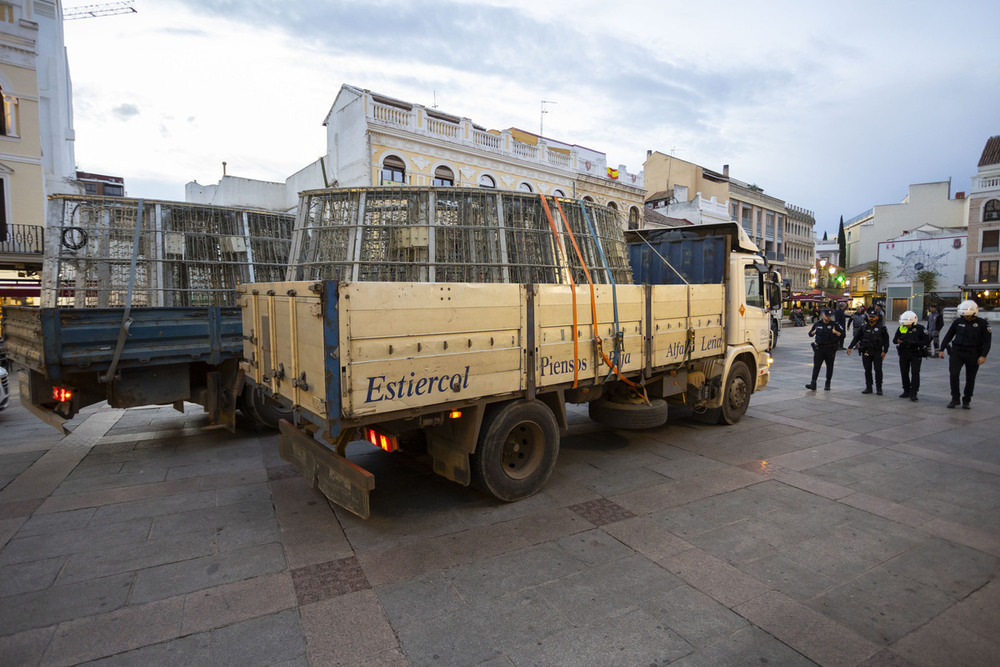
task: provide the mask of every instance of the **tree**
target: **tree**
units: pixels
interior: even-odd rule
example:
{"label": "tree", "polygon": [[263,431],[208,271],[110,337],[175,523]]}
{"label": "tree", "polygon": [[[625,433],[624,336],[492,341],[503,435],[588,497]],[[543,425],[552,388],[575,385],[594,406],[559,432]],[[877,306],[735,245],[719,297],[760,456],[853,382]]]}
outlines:
{"label": "tree", "polygon": [[874,291],[879,292],[880,283],[888,277],[889,273],[889,263],[884,261],[873,261],[869,263],[868,268],[869,278],[874,286]]}
{"label": "tree", "polygon": [[823,240],[823,241],[827,241],[828,239],[828,235],[826,231],[824,231]]}
{"label": "tree", "polygon": [[847,255],[846,239],[844,227],[843,217],[841,214],[838,235],[838,242],[841,266],[845,267],[849,266]]}
{"label": "tree", "polygon": [[923,292],[925,296],[936,292],[938,285],[938,280],[940,276],[936,271],[930,270],[922,270],[917,272],[917,282],[921,283],[923,287]]}

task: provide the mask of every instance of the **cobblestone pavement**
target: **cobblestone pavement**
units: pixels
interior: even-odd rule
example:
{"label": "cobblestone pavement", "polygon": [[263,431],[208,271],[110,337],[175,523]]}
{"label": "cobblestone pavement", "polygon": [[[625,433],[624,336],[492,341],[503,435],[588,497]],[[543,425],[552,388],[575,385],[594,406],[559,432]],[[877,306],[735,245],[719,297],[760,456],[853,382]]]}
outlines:
{"label": "cobblestone pavement", "polygon": [[804,328],[783,331],[769,388],[754,397],[747,417],[734,427],[703,426],[679,414],[664,428],[639,432],[613,431],[587,421],[585,410],[574,409],[556,471],[543,494],[507,505],[432,475],[425,461],[351,445],[350,456],[376,475],[372,518],[365,522],[330,506],[277,456],[274,433],[206,431],[199,410],[89,408],[65,439],[17,405],[0,414],[0,663],[7,665],[492,665],[1000,665],[1000,445],[995,418],[1000,406],[1000,353],[982,368],[972,410],[947,410],[947,361],[926,360],[919,403],[901,399],[895,351],[886,358],[886,396],[863,396],[861,361],[839,352],[832,391],[807,392],[811,356]]}

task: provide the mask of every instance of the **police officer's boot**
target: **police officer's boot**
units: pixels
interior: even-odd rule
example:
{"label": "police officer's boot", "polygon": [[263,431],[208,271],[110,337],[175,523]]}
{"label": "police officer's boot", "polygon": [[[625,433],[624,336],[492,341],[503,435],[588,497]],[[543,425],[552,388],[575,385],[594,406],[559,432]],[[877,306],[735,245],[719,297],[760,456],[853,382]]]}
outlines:
{"label": "police officer's boot", "polygon": [[872,387],[871,385],[867,385],[865,389],[860,393],[865,394],[872,394],[873,392]]}
{"label": "police officer's boot", "polygon": [[828,390],[827,391],[831,389],[831,384],[830,380],[827,380],[825,383],[824,390]]}
{"label": "police officer's boot", "polygon": [[814,391],[818,388],[817,387],[814,381],[809,384],[805,385],[805,389],[806,388],[810,390]]}
{"label": "police officer's boot", "polygon": [[877,386],[876,389],[876,394],[880,396],[883,395],[883,391],[881,386]]}
{"label": "police officer's boot", "polygon": [[971,409],[971,398],[963,398],[962,407],[964,409]]}
{"label": "police officer's boot", "polygon": [[918,401],[918,397],[916,392],[911,392],[909,398],[911,401],[916,402]]}

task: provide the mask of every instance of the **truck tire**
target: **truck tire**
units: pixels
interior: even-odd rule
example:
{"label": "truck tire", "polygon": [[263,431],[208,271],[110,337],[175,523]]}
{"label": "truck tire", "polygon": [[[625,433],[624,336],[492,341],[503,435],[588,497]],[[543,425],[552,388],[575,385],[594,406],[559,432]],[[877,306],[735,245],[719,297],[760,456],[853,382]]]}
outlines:
{"label": "truck tire", "polygon": [[473,476],[478,486],[499,500],[511,502],[529,497],[543,488],[555,465],[559,449],[559,430],[554,416],[550,409],[539,401],[519,400],[507,404],[484,417],[475,453],[472,457]]}
{"label": "truck tire", "polygon": [[261,391],[247,385],[243,394],[243,403],[249,414],[257,424],[277,431],[280,420],[293,421],[293,411],[282,406],[275,401],[264,396]]}
{"label": "truck tire", "polygon": [[731,367],[725,383],[723,401],[717,423],[731,425],[737,423],[747,411],[752,390],[750,373],[745,363],[741,361],[734,361]]}
{"label": "truck tire", "polygon": [[668,406],[666,401],[662,399],[652,399],[649,404],[642,402],[620,402],[602,398],[589,402],[588,407],[591,420],[613,428],[637,430],[659,427],[666,423],[668,414]]}
{"label": "truck tire", "polygon": [[769,350],[774,348],[777,346],[779,335],[778,324],[772,320],[770,328],[770,341]]}

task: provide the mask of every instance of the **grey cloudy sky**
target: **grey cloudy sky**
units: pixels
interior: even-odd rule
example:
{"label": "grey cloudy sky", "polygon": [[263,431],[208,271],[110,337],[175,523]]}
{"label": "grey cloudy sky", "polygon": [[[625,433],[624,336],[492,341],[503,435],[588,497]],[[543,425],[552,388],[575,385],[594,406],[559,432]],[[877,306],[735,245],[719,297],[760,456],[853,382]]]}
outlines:
{"label": "grey cloudy sky", "polygon": [[819,234],[874,205],[900,202],[911,183],[952,180],[952,191],[967,191],[985,140],[1000,133],[1000,69],[994,43],[1000,3],[986,0],[809,3],[793,0],[746,2],[539,0],[385,0],[312,2],[301,0],[136,0],[137,14],[66,22],[65,33],[74,88],[77,163],[82,170],[125,176],[130,195],[181,200],[185,182],[216,183],[226,160],[229,174],[279,181],[317,158],[326,149],[322,122],[342,82],[467,117],[489,128],[539,129],[540,100],[554,100],[545,117],[545,135],[606,152],[609,162],[638,172],[649,148],[717,170],[729,163],[733,177],[762,186],[767,193],[816,212]]}

